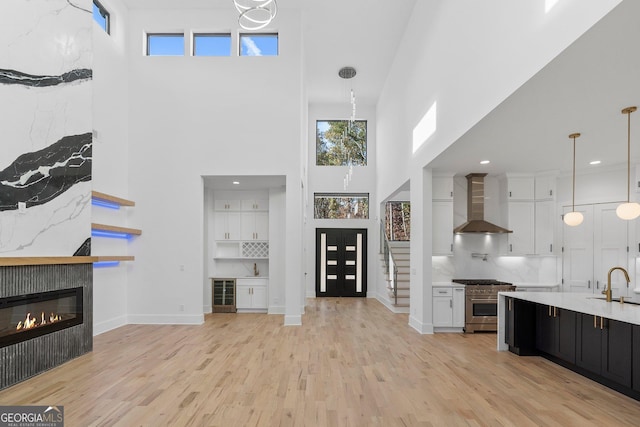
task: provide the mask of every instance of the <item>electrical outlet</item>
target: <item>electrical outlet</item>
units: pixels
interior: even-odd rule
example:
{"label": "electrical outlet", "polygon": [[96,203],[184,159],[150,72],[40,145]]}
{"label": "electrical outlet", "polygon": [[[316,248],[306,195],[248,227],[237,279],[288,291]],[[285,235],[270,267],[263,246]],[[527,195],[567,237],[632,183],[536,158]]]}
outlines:
{"label": "electrical outlet", "polygon": [[181,271],[185,271],[185,266],[183,265],[179,265],[179,270]]}
{"label": "electrical outlet", "polygon": [[181,303],[178,307],[178,308],[180,312],[184,312],[185,308],[186,307],[182,304]]}

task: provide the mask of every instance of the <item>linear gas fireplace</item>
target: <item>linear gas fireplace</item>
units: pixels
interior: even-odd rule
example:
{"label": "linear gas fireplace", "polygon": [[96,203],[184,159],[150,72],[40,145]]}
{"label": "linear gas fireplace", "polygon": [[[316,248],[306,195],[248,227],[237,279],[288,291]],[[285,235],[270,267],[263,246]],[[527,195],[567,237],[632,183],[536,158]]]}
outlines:
{"label": "linear gas fireplace", "polygon": [[83,288],[74,288],[33,294],[16,296],[0,299],[0,348],[83,323]]}

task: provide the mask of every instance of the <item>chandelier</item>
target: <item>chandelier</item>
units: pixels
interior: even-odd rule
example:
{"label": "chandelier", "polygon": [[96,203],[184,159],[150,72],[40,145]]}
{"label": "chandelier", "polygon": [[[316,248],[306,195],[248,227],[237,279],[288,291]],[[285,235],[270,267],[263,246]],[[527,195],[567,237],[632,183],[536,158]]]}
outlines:
{"label": "chandelier", "polygon": [[239,14],[238,21],[240,27],[246,30],[258,30],[263,28],[270,24],[272,20],[276,17],[277,11],[277,5],[276,0],[233,0],[236,8]]}

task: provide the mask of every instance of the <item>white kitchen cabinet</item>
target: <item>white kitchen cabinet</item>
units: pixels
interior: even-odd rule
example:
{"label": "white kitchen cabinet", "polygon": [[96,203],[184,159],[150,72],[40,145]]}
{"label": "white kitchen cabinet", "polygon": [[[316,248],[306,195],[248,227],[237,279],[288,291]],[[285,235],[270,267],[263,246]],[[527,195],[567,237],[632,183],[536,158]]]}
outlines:
{"label": "white kitchen cabinet", "polygon": [[218,211],[214,213],[214,234],[215,240],[221,241],[228,240],[240,240],[241,236],[241,223],[239,214],[236,212],[230,212]]}
{"label": "white kitchen cabinet", "polygon": [[508,203],[508,223],[507,228],[514,232],[507,234],[507,244],[506,253],[509,255],[530,255],[535,253],[534,245],[535,233],[535,205],[533,201],[514,201]]}
{"label": "white kitchen cabinet", "polygon": [[535,177],[535,200],[554,200],[556,192],[556,175],[541,175]]}
{"label": "white kitchen cabinet", "polygon": [[[617,266],[628,268],[628,222],[618,218],[615,212],[618,203],[600,204],[576,206],[575,210],[582,213],[584,217],[582,224],[571,227],[563,223],[562,278],[563,290],[567,291],[600,294],[607,286],[607,274],[610,268]],[[624,277],[620,272],[616,271],[612,276],[612,288],[614,296],[628,296],[630,292]],[[571,207],[564,207],[564,213],[571,212]]]}
{"label": "white kitchen cabinet", "polygon": [[533,176],[517,176],[507,175],[507,198],[509,201],[522,200],[534,200],[534,194],[535,182]]}
{"label": "white kitchen cabinet", "polygon": [[268,233],[269,229],[268,216],[268,212],[243,212],[240,214],[241,220],[242,240],[250,241],[253,240],[259,240],[264,241],[268,240]]}
{"label": "white kitchen cabinet", "polygon": [[556,205],[554,201],[535,201],[535,253],[539,255],[556,255],[555,232],[555,228],[556,224],[560,219],[559,215],[556,215]]}
{"label": "white kitchen cabinet", "polygon": [[268,278],[236,278],[236,307],[239,312],[262,312],[268,309]]}
{"label": "white kitchen cabinet", "polygon": [[214,202],[214,209],[217,211],[239,211],[241,208],[241,200],[228,200],[216,199]]}
{"label": "white kitchen cabinet", "polygon": [[433,176],[432,181],[432,200],[453,200],[453,189],[454,187],[453,176]]}
{"label": "white kitchen cabinet", "polygon": [[269,206],[268,200],[260,199],[253,200],[242,200],[241,207],[242,211],[267,211]]}
{"label": "white kitchen cabinet", "polygon": [[438,287],[434,286],[432,295],[433,297],[433,320],[434,332],[462,332],[465,320],[465,303],[464,286],[446,286]]}
{"label": "white kitchen cabinet", "polygon": [[432,201],[432,255],[452,255],[453,251],[453,201]]}

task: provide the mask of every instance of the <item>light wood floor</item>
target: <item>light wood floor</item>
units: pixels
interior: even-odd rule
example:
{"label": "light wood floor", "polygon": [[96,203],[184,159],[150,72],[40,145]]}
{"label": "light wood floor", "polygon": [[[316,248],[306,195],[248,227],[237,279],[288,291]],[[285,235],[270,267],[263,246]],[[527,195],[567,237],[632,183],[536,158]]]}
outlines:
{"label": "light wood floor", "polygon": [[309,299],[302,327],[284,327],[281,315],[217,314],[207,316],[204,326],[127,326],[95,337],[94,352],[1,392],[0,404],[64,405],[67,426],[381,426],[592,426],[640,425],[640,403],[538,357],[522,357],[495,351],[495,334],[456,334],[420,335],[407,326],[407,315],[394,315],[373,299]]}

